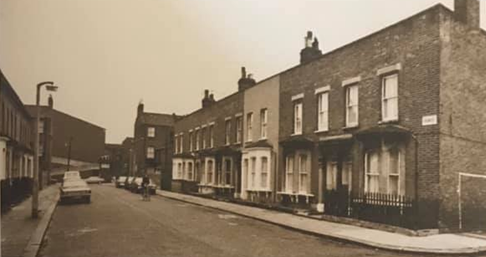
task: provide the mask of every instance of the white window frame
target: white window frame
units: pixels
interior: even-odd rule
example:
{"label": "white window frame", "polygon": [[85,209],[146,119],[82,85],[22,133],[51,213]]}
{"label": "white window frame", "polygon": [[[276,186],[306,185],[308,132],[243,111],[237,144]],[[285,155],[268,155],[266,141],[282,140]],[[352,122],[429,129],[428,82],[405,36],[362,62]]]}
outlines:
{"label": "white window frame", "polygon": [[293,104],[293,135],[302,135],[303,127],[303,101],[294,101]]}
{"label": "white window frame", "polygon": [[155,157],[155,147],[151,146],[149,146],[148,148],[147,146],[146,158],[149,159],[154,159]]}
{"label": "white window frame", "polygon": [[237,116],[235,120],[236,126],[236,138],[235,143],[241,143],[242,140],[243,124],[242,116]]}
{"label": "white window frame", "polygon": [[148,127],[147,130],[147,137],[152,138],[156,137],[155,136],[155,127]]}
{"label": "white window frame", "polygon": [[206,126],[203,126],[201,129],[202,145],[202,149],[206,149],[208,145],[207,142],[207,137],[206,133],[207,131]]}
{"label": "white window frame", "polygon": [[182,166],[182,161],[181,161],[177,163],[177,179],[182,179],[182,173],[183,175]]}
{"label": "white window frame", "polygon": [[285,192],[292,193],[293,193],[294,170],[295,156],[292,154],[288,155],[287,155],[286,159],[285,173]]}
{"label": "white window frame", "polygon": [[181,132],[179,136],[180,142],[180,146],[179,144],[180,150],[179,148],[179,153],[183,153],[184,149],[183,148],[183,142],[184,134],[182,133]]}
{"label": "white window frame", "polygon": [[208,127],[209,141],[209,148],[213,148],[214,146],[214,124],[210,124]]}
{"label": "white window frame", "polygon": [[[233,162],[232,158],[226,157],[224,157],[223,160],[223,175],[222,182],[223,180],[223,185],[230,185],[233,183],[231,183],[233,175]],[[230,175],[230,181],[227,181],[227,173],[231,174]],[[226,164],[228,160],[230,164],[229,169],[228,168]]]}
{"label": "white window frame", "polygon": [[194,162],[192,160],[188,160],[190,161],[187,161],[187,180],[192,181],[194,180]]}
{"label": "white window frame", "polygon": [[249,112],[247,115],[247,142],[251,142],[253,139],[253,112]]}
{"label": "white window frame", "polygon": [[192,130],[190,130],[188,135],[189,137],[189,150],[191,153],[194,149],[194,139],[193,137],[194,135]]}
{"label": "white window frame", "polygon": [[[345,108],[346,114],[346,127],[350,128],[353,127],[357,127],[359,124],[359,85],[357,84],[348,84],[350,85],[346,85],[345,90],[346,110]],[[356,108],[356,121],[353,123],[350,122],[350,109],[353,109],[351,108]],[[355,89],[356,95],[356,103],[351,105],[350,101],[352,89]]]}
{"label": "white window frame", "polygon": [[225,122],[225,145],[230,145],[231,143],[231,119],[226,119]]}
{"label": "white window frame", "polygon": [[[268,189],[269,185],[269,178],[270,162],[269,158],[267,156],[263,156],[261,157],[260,158],[260,183],[259,185],[261,189]],[[264,170],[264,160],[266,160],[266,169],[264,173]],[[265,173],[266,177],[266,179],[263,178],[263,174]]]}
{"label": "white window frame", "polygon": [[200,150],[200,138],[201,140],[200,135],[201,133],[199,128],[196,128],[195,131],[195,137],[196,143],[195,141],[196,145],[195,143],[196,147],[196,151]]}
{"label": "white window frame", "polygon": [[260,138],[263,139],[267,139],[267,133],[268,113],[268,109],[265,108],[260,111],[260,131],[261,133]]}
{"label": "white window frame", "polygon": [[[382,121],[384,122],[397,121],[399,116],[399,112],[398,114],[399,109],[398,104],[399,98],[398,94],[399,84],[399,78],[398,73],[394,73],[386,76],[383,76],[381,80],[382,82],[382,92],[381,90],[382,96],[382,103],[381,101],[382,109]],[[392,79],[396,81],[395,86],[395,95],[389,96],[387,96],[386,85],[387,87],[387,81]],[[395,109],[395,116],[386,115],[391,111],[386,107],[390,107],[387,103],[390,101],[396,101],[396,103],[394,107]]]}
{"label": "white window frame", "polygon": [[[296,156],[298,160],[298,167],[299,179],[298,192],[301,194],[309,194],[310,190],[310,177],[309,179],[310,171],[310,155],[306,152],[297,152]],[[304,165],[303,164],[302,157],[305,156],[305,161]],[[303,182],[302,183],[303,177],[305,177],[304,184],[304,186],[302,186]],[[304,171],[302,166],[305,166],[305,167]]]}
{"label": "white window frame", "polygon": [[257,158],[254,156],[253,156],[249,158],[250,160],[250,184],[248,187],[248,188],[253,189],[255,189],[257,185]]}
{"label": "white window frame", "polygon": [[327,90],[326,92],[322,92],[317,94],[317,100],[318,98],[317,105],[317,132],[324,132],[329,130],[329,93]]}
{"label": "white window frame", "polygon": [[[387,170],[387,193],[391,195],[390,178],[392,177],[396,177],[397,179],[397,194],[400,195],[402,194],[401,189],[401,153],[400,148],[396,147],[392,148],[390,148],[386,149],[385,154],[386,158]],[[396,169],[397,173],[391,173],[392,168],[391,165],[392,164],[391,159],[391,151],[396,149],[397,153],[397,161],[396,165],[397,165]]]}
{"label": "white window frame", "polygon": [[[380,163],[381,165],[380,158],[380,151],[378,150],[372,150],[365,153],[365,187],[364,189],[366,193],[380,193],[379,184],[380,186]],[[376,171],[370,171],[370,162],[371,154],[376,154],[377,158],[377,164]],[[378,179],[378,186],[377,190],[373,191],[369,188],[370,186],[369,182],[368,181],[373,177],[377,177]]]}
{"label": "white window frame", "polygon": [[[215,167],[215,160],[212,158],[208,158],[206,161],[206,166],[205,164],[206,174],[205,175],[206,179],[206,184],[212,185],[216,182],[214,181]],[[210,168],[209,163],[211,163],[212,164]],[[210,178],[210,182],[209,180]]]}

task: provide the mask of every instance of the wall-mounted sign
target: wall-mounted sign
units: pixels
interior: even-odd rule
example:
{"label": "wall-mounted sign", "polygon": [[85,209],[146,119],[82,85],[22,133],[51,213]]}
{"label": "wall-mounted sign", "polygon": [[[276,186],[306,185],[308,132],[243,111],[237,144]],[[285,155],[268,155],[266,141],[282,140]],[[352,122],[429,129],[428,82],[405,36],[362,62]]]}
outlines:
{"label": "wall-mounted sign", "polygon": [[422,119],[422,126],[427,126],[434,125],[438,124],[438,120],[437,115],[430,115],[428,116],[423,116]]}

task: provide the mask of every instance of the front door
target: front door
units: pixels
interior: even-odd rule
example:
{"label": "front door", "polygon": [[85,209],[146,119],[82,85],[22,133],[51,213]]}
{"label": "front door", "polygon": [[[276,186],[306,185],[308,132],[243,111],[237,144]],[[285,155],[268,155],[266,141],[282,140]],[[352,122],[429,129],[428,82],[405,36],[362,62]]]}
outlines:
{"label": "front door", "polygon": [[327,214],[341,216],[349,216],[350,214],[349,202],[351,185],[352,163],[347,161],[339,160],[334,161],[328,161],[326,165],[326,189],[324,194],[325,212]]}

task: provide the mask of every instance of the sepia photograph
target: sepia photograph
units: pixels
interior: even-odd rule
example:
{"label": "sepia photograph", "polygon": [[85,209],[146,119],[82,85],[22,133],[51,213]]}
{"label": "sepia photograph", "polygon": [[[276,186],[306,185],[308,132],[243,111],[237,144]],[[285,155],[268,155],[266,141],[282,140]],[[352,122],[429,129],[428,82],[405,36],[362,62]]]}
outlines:
{"label": "sepia photograph", "polygon": [[359,256],[388,257],[486,257],[486,0],[57,0],[0,0],[0,163],[1,197],[0,257],[336,257]]}

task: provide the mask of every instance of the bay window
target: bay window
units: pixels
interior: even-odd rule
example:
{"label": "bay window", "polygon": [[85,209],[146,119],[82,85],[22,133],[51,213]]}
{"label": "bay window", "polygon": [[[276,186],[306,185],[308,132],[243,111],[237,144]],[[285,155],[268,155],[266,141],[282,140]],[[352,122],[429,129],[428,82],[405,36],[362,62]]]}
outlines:
{"label": "bay window", "polygon": [[268,185],[268,158],[266,157],[261,157],[261,172],[260,177],[261,181],[261,185],[260,185],[262,189],[266,189]]}
{"label": "bay window", "polygon": [[293,179],[294,173],[293,175],[294,165],[294,156],[289,155],[286,159],[286,166],[285,173],[286,171],[285,178],[285,192],[293,193]]}

